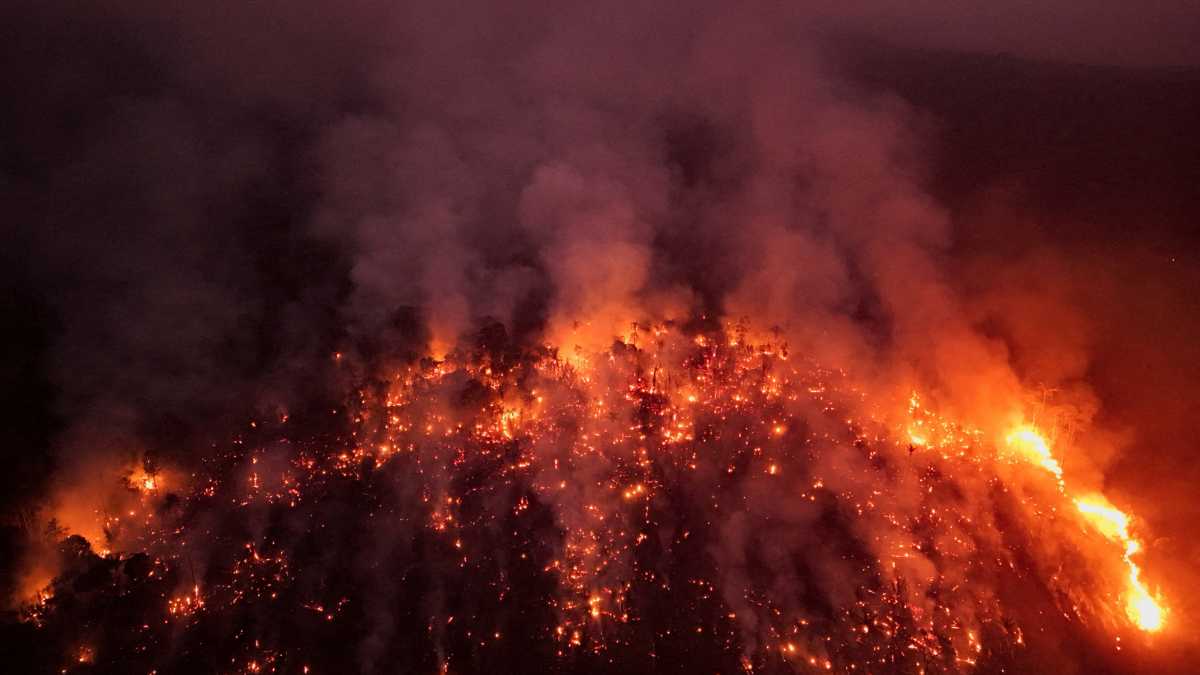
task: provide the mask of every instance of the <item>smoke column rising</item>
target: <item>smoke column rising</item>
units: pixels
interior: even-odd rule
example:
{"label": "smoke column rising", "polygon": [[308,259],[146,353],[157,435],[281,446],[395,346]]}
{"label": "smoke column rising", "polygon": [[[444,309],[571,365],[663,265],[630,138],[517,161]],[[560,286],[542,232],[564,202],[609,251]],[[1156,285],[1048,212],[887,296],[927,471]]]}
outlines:
{"label": "smoke column rising", "polygon": [[[668,321],[697,333],[742,321],[753,343],[787,344],[790,355],[844,371],[847,415],[886,418],[918,389],[925,405],[997,442],[1014,423],[1061,419],[1063,462],[1095,491],[1124,444],[1122,431],[1091,425],[1101,404],[1087,377],[1094,335],[1071,281],[1089,263],[1048,250],[1033,262],[961,255],[962,225],[929,188],[935,125],[899,97],[846,76],[828,50],[827,31],[872,27],[857,13],[773,5],[645,7],[635,3],[442,7],[432,3],[306,2],[166,8],[155,3],[13,6],[8,61],[40,65],[14,71],[2,187],[14,229],[12,262],[56,319],[46,361],[60,430],[53,438],[54,469],[6,505],[85,537],[93,548],[134,546],[138,529],[111,538],[97,513],[121,513],[138,499],[124,479],[148,468],[185,481],[215,455],[214,447],[251,420],[316,419],[423,356],[464,362],[481,327],[496,326],[520,349],[548,347],[581,369],[623,339]],[[763,608],[749,605],[742,590],[766,579],[789,613],[853,603],[859,573],[849,561],[922,545],[913,533],[867,517],[830,539],[865,542],[866,551],[816,550],[797,567],[793,543],[831,526],[822,507],[762,475],[731,487],[744,508],[711,522],[715,593],[734,611],[738,651],[751,659],[773,639]],[[558,470],[558,453],[579,438],[620,438],[622,424],[583,415],[571,437],[541,437],[533,492],[564,532],[592,531],[588,504],[615,518],[631,518],[624,497],[600,485],[637,455],[638,444],[614,443],[614,454]],[[404,633],[393,608],[406,591],[392,571],[428,562],[394,543],[420,540],[421,525],[401,519],[382,522],[349,567],[377,591],[364,609],[372,628],[354,648],[362,670],[387,671],[387,645]],[[885,482],[893,513],[915,515],[923,508],[921,476],[890,466],[912,453],[902,447],[880,459],[826,452],[797,465],[838,493],[863,494]],[[955,484],[969,529],[943,529],[937,550],[952,551],[968,535],[995,537],[977,546],[1003,548],[1004,523],[993,523],[994,485],[980,477]],[[615,356],[582,385],[539,379],[552,406],[622,388],[646,363]],[[719,483],[727,448],[719,447],[696,475],[678,478],[679,499],[697,510]],[[473,420],[462,380],[450,375],[431,386],[428,414]],[[918,555],[890,572],[909,604],[927,597],[936,563]],[[231,479],[247,484],[290,481],[287,447],[270,450]],[[13,597],[57,571],[51,544],[26,545]],[[397,510],[426,508],[426,487],[393,468],[387,491]],[[818,404],[803,403],[777,409],[814,437],[837,438]],[[688,360],[690,344],[675,334],[660,345],[628,340],[666,364]],[[1065,561],[1075,541],[1060,546],[1032,524],[1032,558]],[[247,519],[248,538],[262,548],[279,525],[268,508]],[[440,615],[456,593],[431,576],[424,614]],[[206,560],[227,557],[216,545],[193,555],[189,577],[205,578]],[[625,558],[596,583],[620,587],[637,564]],[[454,473],[428,475],[436,499],[455,492]],[[599,529],[617,552],[621,525]],[[972,44],[978,29],[967,27],[949,42]],[[210,529],[239,512],[213,509]],[[494,510],[506,512],[508,495],[496,486]],[[1052,404],[1032,400],[1043,390],[1057,390]],[[913,28],[897,41],[924,43]],[[971,570],[942,566],[945,579]]]}

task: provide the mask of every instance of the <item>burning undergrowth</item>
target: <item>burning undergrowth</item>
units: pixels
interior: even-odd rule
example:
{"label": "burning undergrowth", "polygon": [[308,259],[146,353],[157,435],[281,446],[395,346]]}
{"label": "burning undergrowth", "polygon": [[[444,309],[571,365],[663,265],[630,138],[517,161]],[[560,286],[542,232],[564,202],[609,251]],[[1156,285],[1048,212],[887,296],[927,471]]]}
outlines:
{"label": "burning undergrowth", "polygon": [[[1143,401],[1136,424],[1185,424],[1190,337],[1163,319],[1193,299],[1187,274],[1160,288],[1137,288],[1137,255],[1111,265],[1016,232],[1012,213],[972,220],[936,189],[938,123],[883,84],[848,72],[819,3],[674,6],[627,2],[500,5],[305,1],[299,4],[13,6],[11,54],[44,60],[7,95],[3,190],[23,228],[3,267],[42,311],[28,313],[45,350],[14,378],[43,381],[36,434],[13,438],[21,494],[5,501],[11,614],[1,627],[27,670],[203,672],[969,671],[1088,669],[1150,664],[1148,644],[1185,643],[1187,549],[1149,538],[1167,511],[1191,495],[1178,477],[1168,498],[1140,501],[1106,481],[1141,439],[1103,414],[1114,391]],[[1153,363],[1172,388],[1137,370],[1152,350],[1132,333],[1175,336]],[[1126,472],[1125,487],[1164,470]]]}
{"label": "burning undergrowth", "polygon": [[1007,443],[934,414],[915,393],[892,403],[870,400],[847,373],[822,367],[769,335],[755,340],[740,326],[701,330],[665,324],[634,327],[607,350],[564,357],[549,347],[520,348],[497,325],[440,359],[403,361],[363,382],[354,399],[313,419],[260,419],[213,451],[191,474],[150,464],[123,480],[126,512],[107,514],[102,538],[68,537],[58,545],[64,571],[23,610],[39,641],[39,665],[109,672],[343,672],[355,670],[486,672],[499,662],[516,673],[534,670],[689,670],[702,664],[724,671],[953,672],[1020,667],[1050,625],[1098,641],[1159,627],[1124,609],[1131,590],[1112,530],[1090,522],[1072,505],[1068,481],[1037,430],[1022,426]]}

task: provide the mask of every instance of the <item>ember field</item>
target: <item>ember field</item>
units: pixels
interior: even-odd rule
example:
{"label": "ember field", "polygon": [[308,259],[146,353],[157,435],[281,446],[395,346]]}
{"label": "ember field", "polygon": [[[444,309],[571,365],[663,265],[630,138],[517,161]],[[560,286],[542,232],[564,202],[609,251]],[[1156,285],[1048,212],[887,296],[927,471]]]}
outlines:
{"label": "ember field", "polygon": [[191,3],[13,0],[0,5],[0,327],[0,429],[0,670],[17,673],[116,674],[827,673],[1191,673],[1200,659],[1200,537],[1196,440],[1200,432],[1200,15],[1194,1],[1089,2],[720,2],[319,0]]}
{"label": "ember field", "polygon": [[[364,662],[452,672],[530,671],[691,670],[704,664],[725,671],[997,672],[1026,664],[1053,625],[1091,648],[1146,650],[1144,633],[1161,630],[1166,610],[1125,568],[1110,519],[1127,538],[1124,514],[1106,515],[1072,501],[1063,472],[1034,427],[1022,427],[1001,446],[924,408],[916,391],[895,410],[867,401],[842,372],[823,369],[778,343],[756,343],[742,329],[685,331],[669,325],[637,328],[605,352],[560,358],[551,349],[519,350],[498,325],[444,360],[420,359],[363,386],[356,405],[328,410],[328,420],[255,419],[189,475],[146,458],[124,477],[127,488],[94,543],[73,535],[58,545],[66,570],[23,611],[40,647],[30,668],[110,672],[346,672]],[[1039,562],[1048,554],[1075,567]]]}

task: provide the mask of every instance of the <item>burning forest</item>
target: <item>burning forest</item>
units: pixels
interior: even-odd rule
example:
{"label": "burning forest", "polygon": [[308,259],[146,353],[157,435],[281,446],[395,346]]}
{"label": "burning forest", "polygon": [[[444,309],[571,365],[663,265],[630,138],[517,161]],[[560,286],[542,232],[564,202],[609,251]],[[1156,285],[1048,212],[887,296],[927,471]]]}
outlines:
{"label": "burning forest", "polygon": [[[1200,108],[1200,58],[1188,45],[1096,20],[1089,29],[1123,47],[1129,63],[1058,66],[1097,58],[1087,36],[1047,41],[998,21],[985,31],[946,2],[954,30],[934,41],[920,19],[807,4],[647,8],[631,3],[452,7],[310,2],[210,9],[145,5],[2,10],[21,30],[7,48],[17,84],[43,83],[6,108],[1,189],[20,224],[7,260],[14,361],[5,406],[23,416],[10,425],[0,646],[12,673],[841,673],[1186,672],[1195,657],[1194,441],[1200,312],[1195,304],[1193,172],[1200,134],[1178,121]],[[1047,26],[1072,27],[1076,9],[1050,2]],[[1089,127],[1097,94],[1112,96],[1111,112]],[[1129,214],[1157,224],[1129,234]],[[978,56],[1001,43],[1019,56]]]}
{"label": "burning forest", "polygon": [[[608,350],[562,358],[552,349],[523,350],[509,343],[501,325],[480,334],[473,348],[410,363],[362,388],[353,404],[328,411],[338,432],[330,438],[291,438],[289,416],[260,421],[213,450],[201,471],[169,478],[138,468],[127,478],[125,512],[107,517],[98,550],[77,534],[62,541],[61,553],[74,570],[39,590],[24,620],[80,644],[79,662],[91,662],[102,643],[116,670],[174,670],[182,664],[156,663],[163,647],[214,672],[353,671],[360,657],[311,648],[310,639],[338,642],[366,634],[373,658],[432,670],[483,669],[492,657],[536,667],[537,657],[587,669],[636,668],[698,648],[726,669],[926,672],[972,670],[979,662],[1019,663],[1025,622],[1009,605],[1031,603],[1055,622],[1091,623],[1135,641],[1164,628],[1167,606],[1141,581],[1128,517],[1097,495],[1075,496],[1042,432],[1020,425],[1002,443],[925,408],[917,391],[893,409],[873,403],[840,371],[824,368],[772,341],[757,342],[741,327],[692,328],[637,325]],[[1040,566],[1036,536],[1053,535],[1057,554],[1079,562],[1075,570]],[[131,602],[134,607],[98,624],[95,604]],[[351,563],[366,546],[380,565],[364,570]],[[348,528],[341,509],[356,509]]]}

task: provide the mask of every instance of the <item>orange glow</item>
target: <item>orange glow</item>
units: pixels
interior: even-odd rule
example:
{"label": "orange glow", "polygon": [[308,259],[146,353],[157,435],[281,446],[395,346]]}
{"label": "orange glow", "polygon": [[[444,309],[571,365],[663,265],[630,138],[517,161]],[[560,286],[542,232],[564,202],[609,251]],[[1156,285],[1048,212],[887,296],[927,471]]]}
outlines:
{"label": "orange glow", "polygon": [[159,491],[163,486],[163,480],[161,474],[148,472],[139,462],[130,472],[126,480],[127,485],[131,488],[144,493],[153,493]]}
{"label": "orange glow", "polygon": [[77,662],[81,664],[89,664],[93,663],[95,656],[93,648],[88,646],[84,646],[79,648],[77,655]]}
{"label": "orange glow", "polygon": [[1035,428],[1030,426],[1021,426],[1009,433],[1006,438],[1008,446],[1019,453],[1021,457],[1051,472],[1062,486],[1063,482],[1063,470],[1061,464],[1054,458],[1047,442]]}
{"label": "orange glow", "polygon": [[[424,523],[463,569],[488,552],[471,533],[487,520],[465,508],[457,473],[495,465],[506,482],[502,510],[525,519],[532,506],[553,509],[563,536],[543,570],[559,584],[551,605],[558,616],[549,633],[562,652],[579,646],[599,651],[619,636],[620,625],[638,620],[628,601],[635,583],[658,578],[639,567],[641,555],[656,555],[655,532],[678,545],[696,533],[685,528],[672,533],[654,519],[672,496],[667,480],[712,472],[731,487],[744,478],[758,483],[730,503],[731,489],[704,491],[714,519],[789,494],[806,504],[829,502],[874,522],[880,571],[896,579],[935,579],[942,572],[911,542],[911,522],[927,523],[935,533],[939,556],[953,574],[976,555],[970,512],[959,513],[939,492],[984,477],[1020,498],[1023,515],[1078,512],[1105,540],[1092,536],[1080,557],[1115,574],[1106,578],[1113,588],[1078,587],[1068,573],[1045,581],[1053,590],[1119,599],[1106,614],[1126,615],[1136,628],[1153,633],[1165,627],[1167,610],[1148,588],[1134,559],[1142,546],[1130,533],[1132,519],[1101,496],[1079,492],[1051,445],[1055,435],[1024,423],[999,434],[953,419],[913,390],[877,406],[853,378],[796,356],[784,363],[782,346],[718,334],[694,335],[656,326],[652,345],[623,342],[611,351],[545,348],[515,366],[454,351],[442,362],[406,365],[378,401],[363,394],[360,409],[351,410],[361,433],[326,456],[305,451],[283,464],[259,449],[244,456],[234,503],[304,504],[307,479],[358,477],[364,462],[404,464],[418,476],[438,476],[421,494]],[[219,484],[217,476],[189,475],[171,467],[151,474],[141,461],[109,479],[117,498],[86,513],[103,526],[94,543],[108,542],[118,554],[145,539],[168,550],[186,534],[157,509],[167,489],[206,504]],[[247,543],[244,557],[231,563],[232,583],[168,589],[161,597],[167,620],[182,630],[241,602],[278,598],[291,581],[287,557],[270,546]],[[772,637],[761,644],[799,666],[830,670],[833,664],[814,648],[821,633],[804,619],[780,615],[766,594],[758,617]],[[864,646],[899,635],[889,610],[866,599],[855,601],[847,645]],[[939,599],[921,637],[914,637],[905,648],[939,659],[945,648],[938,621],[969,627],[973,615]],[[432,404],[430,394],[451,391],[461,379],[476,383],[488,394],[483,404],[460,409]],[[948,635],[963,666],[975,665],[983,648],[979,632],[956,628]],[[882,592],[880,602],[914,617],[931,609],[894,592]],[[721,598],[720,579],[684,579],[708,597]],[[335,622],[340,605],[314,600],[303,607]],[[270,651],[240,662],[250,672],[273,670]],[[875,461],[907,477],[893,484],[875,479]],[[847,442],[868,461],[843,464]],[[471,616],[441,616],[442,625],[471,623]],[[827,415],[828,425],[808,424],[813,409]],[[705,427],[729,441],[708,444]],[[181,554],[163,567],[183,570]],[[1081,603],[1077,613],[1094,611],[1095,602]],[[1077,522],[1059,517],[1057,528]],[[501,600],[511,590],[499,584]],[[1018,629],[1012,644],[1024,644]],[[42,575],[39,589],[54,576]]]}
{"label": "orange glow", "polygon": [[[1072,499],[1078,510],[1091,525],[1107,539],[1123,545],[1123,560],[1128,569],[1128,587],[1125,593],[1125,611],[1128,617],[1139,629],[1149,632],[1161,630],[1165,623],[1165,610],[1158,600],[1152,596],[1142,580],[1140,567],[1132,559],[1141,549],[1141,543],[1129,534],[1129,516],[1111,504],[1103,495],[1091,494]],[[1018,452],[1022,458],[1052,473],[1055,477],[1062,492],[1067,492],[1062,466],[1054,456],[1048,443],[1035,427],[1025,425],[1015,429],[1006,436],[1007,445]]]}
{"label": "orange glow", "polygon": [[1129,570],[1125,610],[1130,620],[1142,630],[1152,632],[1160,631],[1165,624],[1165,609],[1156,598],[1152,596],[1140,577],[1141,569],[1131,558],[1141,550],[1141,543],[1129,533],[1129,517],[1110,503],[1101,495],[1089,495],[1075,500],[1075,504],[1087,521],[1108,539],[1123,544],[1125,562]]}
{"label": "orange glow", "polygon": [[[1158,599],[1152,596],[1142,580],[1140,567],[1131,558],[1141,550],[1141,543],[1129,533],[1129,516],[1111,504],[1103,495],[1091,494],[1072,499],[1078,510],[1091,525],[1107,539],[1123,545],[1123,560],[1128,569],[1128,587],[1125,593],[1125,611],[1128,617],[1140,630],[1154,632],[1161,630],[1165,624],[1166,611]],[[1058,482],[1060,491],[1067,493],[1067,486],[1064,480],[1062,466],[1054,456],[1048,443],[1035,427],[1024,425],[1012,430],[1006,438],[1008,446],[1018,452],[1022,458],[1052,473]]]}

